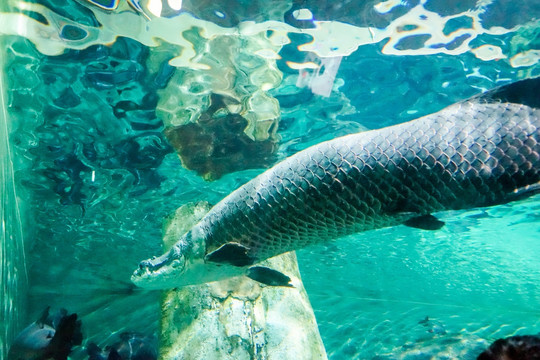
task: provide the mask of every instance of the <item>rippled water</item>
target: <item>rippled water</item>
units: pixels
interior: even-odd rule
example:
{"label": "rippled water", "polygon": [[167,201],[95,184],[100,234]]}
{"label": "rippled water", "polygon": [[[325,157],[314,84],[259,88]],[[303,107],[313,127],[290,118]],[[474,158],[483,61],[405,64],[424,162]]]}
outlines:
{"label": "rippled water", "polygon": [[[184,2],[182,10],[175,10],[164,1],[161,8],[143,1],[139,10],[128,2],[70,2],[64,7],[47,0],[31,2],[6,2],[0,16],[9,125],[16,188],[22,204],[29,283],[26,319],[32,322],[47,305],[67,308],[82,315],[86,340],[103,343],[111,333],[135,329],[150,333],[157,330],[159,293],[135,290],[128,279],[139,261],[161,251],[161,225],[163,218],[185,202],[204,200],[214,203],[273,163],[311,145],[346,134],[407,121],[432,112],[487,89],[519,79],[539,75],[540,8],[536,1],[466,1],[449,4],[444,1],[328,2],[324,1],[288,2]],[[333,243],[298,251],[299,263],[330,359],[472,359],[490,342],[503,335],[540,333],[538,279],[539,197],[522,202],[483,210],[440,214],[448,225],[436,233],[397,227],[352,236]],[[326,83],[316,76],[326,74]]]}
{"label": "rippled water", "polygon": [[[331,358],[346,359],[355,354],[360,358],[371,358],[373,354],[384,355],[382,359],[415,359],[415,355],[423,354],[423,358],[475,359],[479,349],[487,346],[487,341],[520,333],[539,333],[538,308],[540,297],[535,284],[540,272],[540,266],[535,256],[539,250],[538,197],[523,203],[461,213],[446,213],[440,217],[447,223],[443,231],[427,232],[401,227],[380,230],[347,238],[323,248],[299,252],[303,278],[315,310],[322,334]],[[422,322],[427,316],[431,319],[428,323]]]}

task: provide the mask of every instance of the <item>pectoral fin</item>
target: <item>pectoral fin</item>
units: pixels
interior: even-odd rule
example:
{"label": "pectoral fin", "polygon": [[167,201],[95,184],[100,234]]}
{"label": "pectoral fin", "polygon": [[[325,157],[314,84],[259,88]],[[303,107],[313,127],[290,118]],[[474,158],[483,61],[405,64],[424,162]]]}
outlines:
{"label": "pectoral fin", "polygon": [[238,243],[226,243],[214,251],[210,253],[205,256],[205,261],[228,264],[235,266],[241,267],[251,265],[255,263],[257,259],[248,255],[249,248],[245,246]]}
{"label": "pectoral fin", "polygon": [[276,270],[261,266],[254,266],[249,268],[246,275],[250,278],[261,283],[271,286],[278,286],[293,287],[290,277]]}
{"label": "pectoral fin", "polygon": [[445,224],[444,222],[439,220],[431,214],[427,214],[429,215],[424,215],[412,218],[404,222],[404,225],[415,228],[426,230],[437,230],[443,227]]}
{"label": "pectoral fin", "polygon": [[43,312],[40,317],[36,322],[42,329],[45,324],[49,315],[50,306],[47,306]]}

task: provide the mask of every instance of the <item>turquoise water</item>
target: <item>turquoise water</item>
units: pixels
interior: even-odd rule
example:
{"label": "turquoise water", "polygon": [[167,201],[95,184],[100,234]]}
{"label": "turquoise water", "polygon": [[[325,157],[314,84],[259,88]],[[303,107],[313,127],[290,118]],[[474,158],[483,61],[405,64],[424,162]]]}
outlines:
{"label": "turquoise water", "polygon": [[[517,4],[508,1],[458,2],[450,6],[435,0],[416,2],[369,1],[357,6],[348,2],[264,3],[184,3],[182,12],[163,5],[160,12],[144,1],[140,12],[122,1],[116,9],[103,10],[88,2],[72,2],[62,8],[49,1],[9,4],[0,15],[8,116],[8,125],[15,183],[21,206],[29,284],[26,299],[19,305],[27,323],[35,320],[47,305],[66,308],[82,317],[85,340],[104,344],[111,334],[129,330],[157,333],[160,293],[135,289],[128,279],[140,260],[161,252],[161,221],[183,203],[204,200],[214,203],[274,163],[313,144],[343,135],[411,120],[491,88],[524,78],[540,75],[539,59],[540,7],[534,0]],[[494,339],[510,335],[540,333],[540,295],[537,286],[540,276],[539,197],[492,208],[440,214],[447,226],[433,233],[399,226],[356,235],[332,243],[298,251],[299,266],[330,359],[472,359]],[[193,127],[196,120],[209,115],[217,121]],[[327,75],[327,83],[316,85],[316,71]],[[83,349],[75,349],[73,359],[84,359]],[[174,127],[182,128],[173,138],[166,130]]]}
{"label": "turquoise water", "polygon": [[[361,236],[355,236],[320,249],[299,252],[299,261],[303,266],[303,278],[315,310],[322,334],[331,358],[346,359],[353,355],[359,358],[369,358],[373,354],[380,354],[382,359],[475,359],[479,349],[487,346],[486,341],[516,334],[539,332],[538,309],[539,295],[535,284],[540,272],[536,255],[540,248],[538,242],[538,200],[533,199],[524,203],[462,213],[448,213],[441,217],[446,223],[445,229],[437,232],[426,232],[400,227],[375,231]],[[427,316],[433,320],[427,325],[418,323]]]}

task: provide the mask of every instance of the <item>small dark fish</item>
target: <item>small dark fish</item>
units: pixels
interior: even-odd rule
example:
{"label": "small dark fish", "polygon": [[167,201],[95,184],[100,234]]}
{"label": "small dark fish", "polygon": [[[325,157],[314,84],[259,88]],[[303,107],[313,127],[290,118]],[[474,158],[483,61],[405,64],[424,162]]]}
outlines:
{"label": "small dark fish", "polygon": [[37,321],[31,324],[21,331],[15,339],[10,348],[8,355],[8,360],[66,360],[74,345],[80,345],[82,341],[81,325],[81,321],[77,319],[77,314],[72,314],[68,315],[66,310],[62,309],[53,314],[49,314],[49,307],[47,307]]}
{"label": "small dark fish", "polygon": [[426,316],[426,317],[418,322],[418,324],[420,324],[426,326],[429,322],[430,320],[428,316]]}
{"label": "small dark fish", "polygon": [[439,321],[432,319],[430,319],[427,315],[426,317],[417,323],[427,328],[427,332],[437,335],[444,335],[446,334],[446,330],[444,324]]}
{"label": "small dark fish", "polygon": [[87,347],[87,351],[89,355],[89,360],[156,360],[158,356],[157,345],[157,341],[155,337],[151,336],[147,336],[132,332],[125,332],[120,334],[120,339],[112,345],[106,346],[103,350],[93,343],[90,343]]}

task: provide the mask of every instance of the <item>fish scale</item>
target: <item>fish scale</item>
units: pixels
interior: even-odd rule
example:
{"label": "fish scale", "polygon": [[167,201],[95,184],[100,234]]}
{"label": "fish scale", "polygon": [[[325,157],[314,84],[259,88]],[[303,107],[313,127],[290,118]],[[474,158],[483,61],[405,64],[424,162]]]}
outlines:
{"label": "fish scale", "polygon": [[248,248],[248,255],[256,259],[262,259],[319,242],[358,232],[400,224],[412,218],[444,210],[455,210],[504,203],[515,199],[515,190],[540,182],[540,131],[540,110],[524,105],[508,103],[483,103],[471,101],[453,105],[440,112],[406,123],[382,129],[346,136],[316,145],[288,158],[233,192],[213,208],[198,224],[204,233],[208,253],[227,243],[239,243]]}

